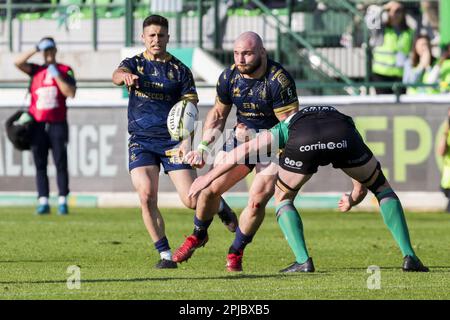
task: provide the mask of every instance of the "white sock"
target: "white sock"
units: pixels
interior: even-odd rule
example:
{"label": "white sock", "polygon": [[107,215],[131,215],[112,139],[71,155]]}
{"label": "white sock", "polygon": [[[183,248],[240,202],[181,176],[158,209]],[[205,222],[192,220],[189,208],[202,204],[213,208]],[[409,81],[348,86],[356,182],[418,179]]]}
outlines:
{"label": "white sock", "polygon": [[58,204],[61,205],[65,204],[67,203],[66,196],[59,196],[58,199]]}
{"label": "white sock", "polygon": [[172,260],[172,255],[170,250],[166,250],[168,251],[164,251],[160,253],[160,255],[161,259],[166,260]]}
{"label": "white sock", "polygon": [[39,199],[38,200],[40,205],[48,205],[49,201],[48,202],[48,197],[39,197]]}

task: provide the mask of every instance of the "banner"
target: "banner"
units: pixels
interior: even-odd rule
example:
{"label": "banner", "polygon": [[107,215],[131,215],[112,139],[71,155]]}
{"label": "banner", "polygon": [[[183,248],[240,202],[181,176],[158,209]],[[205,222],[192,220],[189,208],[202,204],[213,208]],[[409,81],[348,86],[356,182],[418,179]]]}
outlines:
{"label": "banner", "polygon": [[[439,191],[441,161],[434,150],[443,129],[442,125],[446,120],[447,106],[438,103],[374,104],[367,103],[363,105],[353,104],[337,107],[340,111],[353,117],[362,136],[381,163],[386,176],[397,191]],[[128,153],[127,148],[128,140],[126,107],[110,107],[106,108],[83,106],[69,108],[68,116],[70,131],[68,151],[70,178],[70,191],[75,192],[124,192],[133,191],[128,170]],[[16,151],[8,140],[3,126],[0,135],[0,191],[35,191],[35,171],[31,153]],[[327,167],[319,167],[319,171],[302,190],[309,192],[324,192],[343,191],[351,189],[351,181],[342,171]],[[160,183],[160,191],[174,191],[174,187],[167,175],[161,172]],[[56,191],[55,172],[50,151],[48,170],[51,182],[51,192]],[[240,182],[231,191],[245,192],[251,180],[251,174],[248,179]],[[0,111],[0,119],[6,119],[17,109],[2,107]],[[227,122],[228,131],[233,127],[235,120],[235,110],[233,109]],[[204,119],[211,106],[200,106],[200,119]],[[205,172],[206,167],[198,173]]]}

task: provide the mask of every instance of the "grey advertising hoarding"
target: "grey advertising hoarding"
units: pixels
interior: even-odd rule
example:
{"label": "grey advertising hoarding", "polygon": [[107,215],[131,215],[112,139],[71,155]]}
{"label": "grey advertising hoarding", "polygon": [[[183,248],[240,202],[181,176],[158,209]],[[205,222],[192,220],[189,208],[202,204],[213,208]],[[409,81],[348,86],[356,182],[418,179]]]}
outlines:
{"label": "grey advertising hoarding", "polygon": [[[386,175],[398,191],[439,191],[440,160],[435,151],[436,140],[440,133],[447,114],[447,105],[440,103],[367,104],[354,104],[338,106],[339,110],[353,117],[361,134],[382,164]],[[127,120],[126,107],[98,107],[81,106],[69,108],[70,142],[68,147],[69,153],[70,187],[73,192],[125,192],[133,190],[127,168]],[[15,151],[7,139],[4,127],[0,134],[0,191],[35,191],[34,170],[31,153]],[[303,190],[311,192],[343,191],[351,187],[350,180],[341,172],[328,166],[319,168],[319,172]],[[160,180],[160,191],[175,191],[167,176],[162,173]],[[0,110],[0,117],[4,122],[16,109],[3,106]],[[231,191],[246,191],[250,177],[234,187]],[[233,109],[227,122],[227,129],[232,128],[235,120],[235,113]],[[209,106],[200,106],[200,119],[204,119]],[[54,166],[49,164],[49,176],[54,177]],[[56,191],[55,179],[51,178],[51,190]]]}

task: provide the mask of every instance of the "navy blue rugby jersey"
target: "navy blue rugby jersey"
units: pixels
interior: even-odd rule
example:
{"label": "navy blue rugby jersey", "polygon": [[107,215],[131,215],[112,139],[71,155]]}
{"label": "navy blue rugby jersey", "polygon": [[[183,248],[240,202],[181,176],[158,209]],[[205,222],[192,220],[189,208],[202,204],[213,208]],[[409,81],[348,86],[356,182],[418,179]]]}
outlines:
{"label": "navy blue rugby jersey", "polygon": [[270,129],[279,122],[275,114],[281,114],[298,108],[298,100],[295,83],[287,71],[277,62],[268,59],[268,63],[266,73],[259,79],[248,79],[244,77],[234,65],[224,70],[220,76],[216,87],[218,100],[225,105],[235,105],[237,109],[237,122],[242,123],[252,129]]}
{"label": "navy blue rugby jersey", "polygon": [[138,76],[139,88],[132,87],[129,92],[128,115],[128,129],[129,133],[149,137],[170,138],[166,124],[168,115],[170,110],[175,103],[181,100],[187,100],[197,103],[198,99],[194,80],[191,72],[188,67],[176,58],[168,53],[164,61],[159,61],[151,60],[145,52],[130,58],[126,58],[120,63],[119,68],[130,72]]}

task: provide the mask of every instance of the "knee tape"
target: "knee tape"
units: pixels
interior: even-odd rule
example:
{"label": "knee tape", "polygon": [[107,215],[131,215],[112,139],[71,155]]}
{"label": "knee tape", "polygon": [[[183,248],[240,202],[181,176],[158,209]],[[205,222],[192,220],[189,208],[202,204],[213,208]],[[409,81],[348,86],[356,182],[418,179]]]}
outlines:
{"label": "knee tape", "polygon": [[[374,182],[369,186],[366,187],[370,190],[370,191],[376,195],[378,195],[377,194],[376,190],[386,182],[386,179],[382,170],[381,171],[381,166],[379,162],[378,163],[375,169],[372,173],[369,178],[362,182],[360,182],[364,184],[371,180],[376,173],[377,175],[377,176]],[[378,175],[377,173],[378,170]]]}
{"label": "knee tape", "polygon": [[283,181],[282,181],[280,177],[278,176],[277,178],[276,185],[278,188],[284,192],[288,193],[289,192],[296,192],[300,189],[298,188],[296,189],[292,188]]}

